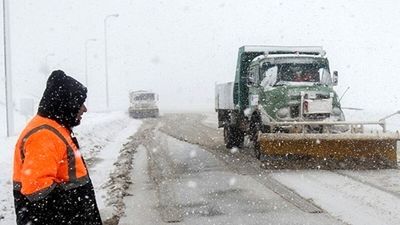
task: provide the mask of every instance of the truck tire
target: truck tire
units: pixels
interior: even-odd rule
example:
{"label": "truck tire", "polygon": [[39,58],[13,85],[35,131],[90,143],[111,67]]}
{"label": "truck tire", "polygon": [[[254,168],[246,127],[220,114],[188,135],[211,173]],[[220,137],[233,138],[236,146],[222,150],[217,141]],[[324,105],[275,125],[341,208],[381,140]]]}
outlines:
{"label": "truck tire", "polygon": [[233,126],[228,125],[224,126],[224,140],[226,148],[230,149],[234,147],[240,147],[243,145],[244,139],[244,133],[238,128],[234,126]]}
{"label": "truck tire", "polygon": [[245,136],[243,131],[242,131],[238,128],[236,128],[234,142],[235,140],[235,146],[239,148],[243,147],[244,141],[244,136]]}
{"label": "truck tire", "polygon": [[230,128],[231,127],[227,125],[225,126],[224,127],[224,142],[227,149],[231,149],[234,145],[233,142],[233,137],[232,132]]}
{"label": "truck tire", "polygon": [[255,157],[259,160],[261,159],[261,155],[262,155],[260,148],[260,145],[258,141],[257,140],[254,144],[254,149]]}
{"label": "truck tire", "polygon": [[260,143],[258,139],[258,136],[259,132],[264,133],[270,133],[270,127],[262,124],[261,117],[262,116],[258,113],[255,113],[251,116],[250,121],[250,126],[249,137],[252,142],[253,142],[253,146],[255,155],[256,158],[260,160],[261,159],[263,154],[260,149]]}
{"label": "truck tire", "polygon": [[258,114],[260,113],[253,113],[250,119],[249,133],[249,137],[251,141],[255,144],[257,141],[257,137],[258,133],[261,129],[262,124],[261,121],[261,116]]}

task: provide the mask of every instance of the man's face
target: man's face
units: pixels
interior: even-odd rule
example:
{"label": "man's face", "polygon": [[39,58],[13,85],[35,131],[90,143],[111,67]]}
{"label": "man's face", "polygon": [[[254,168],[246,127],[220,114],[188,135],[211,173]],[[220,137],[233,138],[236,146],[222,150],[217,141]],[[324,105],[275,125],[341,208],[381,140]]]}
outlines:
{"label": "man's face", "polygon": [[87,113],[87,109],[85,105],[85,104],[82,104],[82,105],[77,115],[76,120],[79,125],[82,118],[82,116],[86,111]]}

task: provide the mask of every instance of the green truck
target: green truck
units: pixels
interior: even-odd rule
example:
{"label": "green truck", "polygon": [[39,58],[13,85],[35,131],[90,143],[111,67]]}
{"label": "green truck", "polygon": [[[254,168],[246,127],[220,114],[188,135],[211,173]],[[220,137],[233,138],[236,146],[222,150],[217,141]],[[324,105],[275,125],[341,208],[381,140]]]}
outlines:
{"label": "green truck", "polygon": [[[324,126],[320,124],[311,124],[299,127],[293,122],[322,121],[344,121],[344,115],[337,95],[333,88],[337,84],[338,74],[335,70],[331,76],[328,60],[322,47],[288,46],[244,46],[239,49],[235,81],[216,85],[216,110],[218,114],[219,127],[223,127],[226,147],[230,148],[235,146],[240,147],[243,143],[245,135],[249,135],[250,139],[255,140],[259,131],[266,133],[272,132],[297,133],[304,132],[311,133],[334,132],[340,132],[345,128],[338,126]],[[282,124],[278,122],[287,122]]]}
{"label": "green truck", "polygon": [[[224,140],[227,148],[238,147],[242,146],[247,135],[250,144],[254,147],[255,156],[259,159],[267,159],[274,163],[276,159],[283,159],[287,162],[294,158],[317,163],[317,168],[321,165],[329,165],[329,168],[397,168],[397,142],[400,138],[400,134],[386,132],[385,119],[390,117],[394,114],[377,121],[370,121],[352,122],[346,121],[337,94],[333,88],[338,82],[338,72],[331,73],[328,60],[322,47],[306,46],[244,46],[239,49],[235,78],[234,82],[230,82],[216,85],[215,94],[215,109],[218,114],[218,126],[224,128]],[[364,131],[366,125],[383,128],[372,133]]]}

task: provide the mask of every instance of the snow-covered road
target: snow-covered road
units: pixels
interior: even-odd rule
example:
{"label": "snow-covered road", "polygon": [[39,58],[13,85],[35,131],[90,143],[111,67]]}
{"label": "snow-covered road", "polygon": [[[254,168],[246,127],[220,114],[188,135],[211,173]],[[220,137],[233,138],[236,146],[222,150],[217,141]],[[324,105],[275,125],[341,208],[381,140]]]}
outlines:
{"label": "snow-covered road", "polygon": [[119,224],[124,225],[137,224],[155,224],[160,225],[169,223],[201,225],[212,224],[229,225],[252,224],[295,224],[326,224],[344,224],[325,213],[309,213],[300,208],[283,198],[258,178],[259,174],[251,173],[246,169],[234,169],[228,164],[200,146],[180,141],[156,130],[150,139],[144,140],[137,150],[132,180],[134,185],[127,191],[132,194],[124,199],[126,205],[125,214],[121,219]]}
{"label": "snow-covered road", "polygon": [[[340,170],[331,171],[321,170],[270,170],[267,175],[260,171],[261,176],[269,176],[280,183],[321,208],[339,221],[349,224],[400,224],[400,217],[398,213],[400,206],[400,170],[396,169],[382,170],[350,171]],[[174,127],[169,130],[174,130],[175,135],[178,139],[201,145],[206,149],[215,155],[219,154],[232,155],[232,151],[230,152],[222,148],[217,143],[223,140],[218,140],[217,133],[200,127],[186,115],[180,118],[179,123],[194,129],[197,136],[191,138],[187,129],[182,127]],[[244,150],[233,151],[233,159],[229,160],[236,160],[237,165],[244,162],[249,167],[254,166],[254,162],[248,158],[250,154]],[[212,124],[216,124],[215,115],[210,114],[202,121],[207,128],[212,128]],[[240,170],[240,166],[236,166],[235,170]],[[221,160],[230,161],[220,157]],[[200,135],[202,140],[197,140]],[[225,154],[220,152],[225,150]],[[208,134],[209,138],[205,138]]]}

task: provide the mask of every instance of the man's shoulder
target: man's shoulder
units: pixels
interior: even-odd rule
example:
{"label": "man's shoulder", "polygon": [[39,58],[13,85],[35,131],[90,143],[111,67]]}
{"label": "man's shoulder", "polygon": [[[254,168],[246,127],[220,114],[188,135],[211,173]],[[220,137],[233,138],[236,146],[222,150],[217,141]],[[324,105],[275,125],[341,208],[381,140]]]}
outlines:
{"label": "man's shoulder", "polygon": [[32,136],[33,134],[37,134],[36,137],[39,136],[56,137],[60,139],[66,139],[70,136],[70,132],[64,127],[56,121],[51,119],[37,115],[31,119],[21,133],[19,139],[28,138],[28,136]]}

